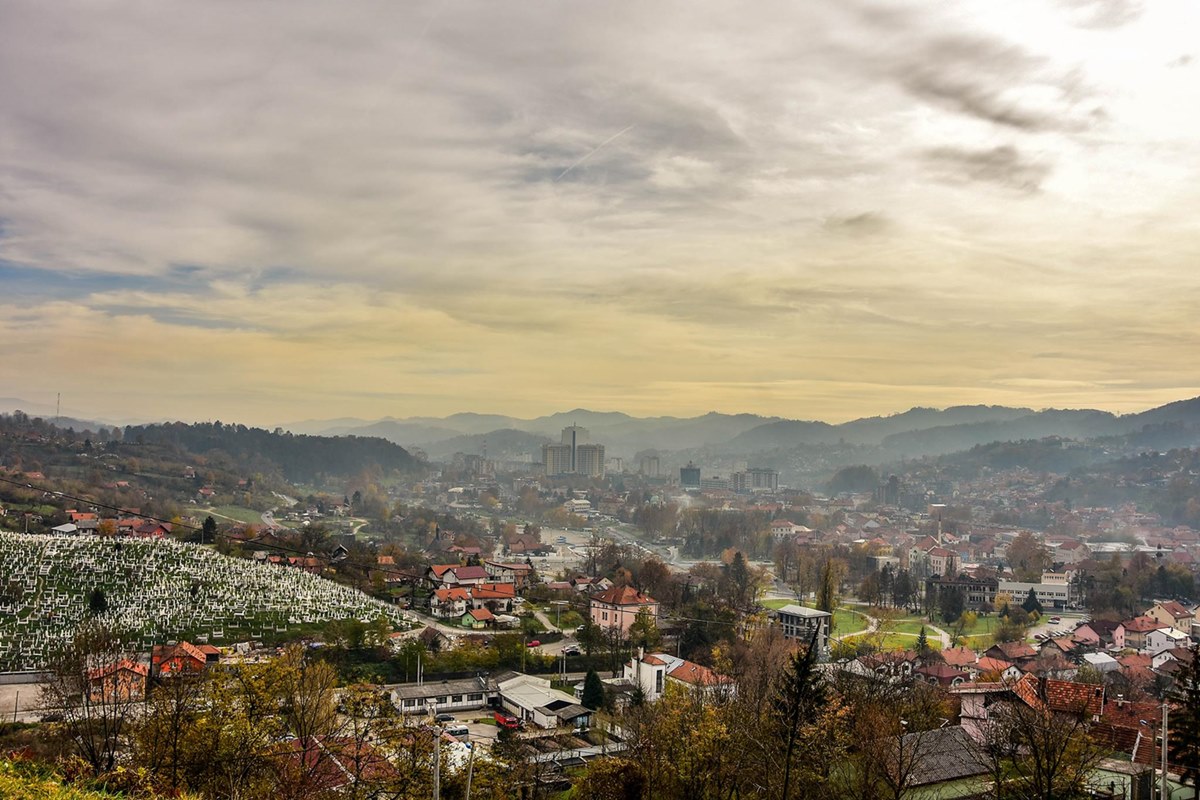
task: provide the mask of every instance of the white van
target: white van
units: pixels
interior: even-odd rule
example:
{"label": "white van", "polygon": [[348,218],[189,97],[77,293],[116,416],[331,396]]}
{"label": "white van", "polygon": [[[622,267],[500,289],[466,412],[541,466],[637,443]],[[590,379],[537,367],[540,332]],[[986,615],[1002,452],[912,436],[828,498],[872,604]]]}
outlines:
{"label": "white van", "polygon": [[451,725],[445,728],[445,733],[452,736],[460,741],[467,741],[469,738],[469,730],[467,726],[463,724],[457,724],[455,725]]}

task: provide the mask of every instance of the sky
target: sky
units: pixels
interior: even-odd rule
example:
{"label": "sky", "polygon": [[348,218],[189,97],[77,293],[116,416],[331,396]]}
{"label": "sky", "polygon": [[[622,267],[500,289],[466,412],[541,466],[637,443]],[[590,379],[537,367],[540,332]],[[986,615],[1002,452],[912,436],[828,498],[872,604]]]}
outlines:
{"label": "sky", "polygon": [[459,2],[155,2],[0,0],[0,394],[109,419],[213,419],[267,425],[302,419],[491,412],[527,417],[578,407],[643,415],[747,412],[835,422],[910,408],[978,403],[1135,411],[1200,394],[1200,268],[1200,5],[1190,0],[979,0],[975,2]]}

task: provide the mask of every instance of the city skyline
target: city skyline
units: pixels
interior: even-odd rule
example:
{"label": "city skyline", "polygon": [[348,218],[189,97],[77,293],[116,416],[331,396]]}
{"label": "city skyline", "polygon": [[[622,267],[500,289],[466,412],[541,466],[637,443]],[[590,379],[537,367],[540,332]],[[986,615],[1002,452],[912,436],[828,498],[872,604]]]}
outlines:
{"label": "city skyline", "polygon": [[68,408],[115,420],[221,419],[265,426],[300,419],[496,413],[527,418],[579,406],[643,416],[741,412],[838,422],[913,408],[976,404],[1139,411],[1200,394],[1190,363],[1200,348],[1200,272],[1192,265],[1200,246],[1200,84],[1194,39],[1200,8],[1185,2],[866,2],[564,6],[502,6],[484,3],[264,3],[249,7],[18,2],[0,2],[0,394],[51,407],[60,391]]}

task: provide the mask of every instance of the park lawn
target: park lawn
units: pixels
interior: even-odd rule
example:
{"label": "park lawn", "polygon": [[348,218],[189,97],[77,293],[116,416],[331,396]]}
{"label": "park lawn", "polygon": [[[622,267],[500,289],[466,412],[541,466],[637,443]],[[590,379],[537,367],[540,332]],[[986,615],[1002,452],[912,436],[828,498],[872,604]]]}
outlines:
{"label": "park lawn", "polygon": [[[920,619],[905,619],[891,624],[890,632],[908,634],[915,636],[919,635],[921,629],[925,627],[928,636],[930,624]],[[882,627],[887,628],[889,624],[881,622]]]}
{"label": "park lawn", "polygon": [[834,631],[838,636],[843,636],[859,632],[867,628],[867,622],[865,617],[860,613],[844,608],[835,609],[833,623],[834,627]]}
{"label": "park lawn", "polygon": [[967,647],[974,650],[981,650],[986,649],[994,643],[992,634],[988,633],[978,634],[967,635],[962,637],[962,644]]}
{"label": "park lawn", "polygon": [[779,609],[792,604],[796,604],[795,600],[783,598],[774,598],[765,600],[762,603],[763,606],[770,609]]}
{"label": "park lawn", "polygon": [[[881,648],[886,651],[899,650],[915,650],[918,637],[915,635],[892,633],[884,636],[881,641]],[[941,642],[939,638],[935,636],[927,636],[927,643],[930,649],[935,650],[941,650]]]}

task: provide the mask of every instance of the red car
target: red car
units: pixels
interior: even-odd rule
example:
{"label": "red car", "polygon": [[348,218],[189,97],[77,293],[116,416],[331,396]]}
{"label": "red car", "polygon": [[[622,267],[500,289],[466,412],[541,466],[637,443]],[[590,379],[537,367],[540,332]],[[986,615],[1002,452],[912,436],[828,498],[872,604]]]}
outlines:
{"label": "red car", "polygon": [[531,648],[540,646],[540,640],[535,639],[528,642],[527,646]]}

